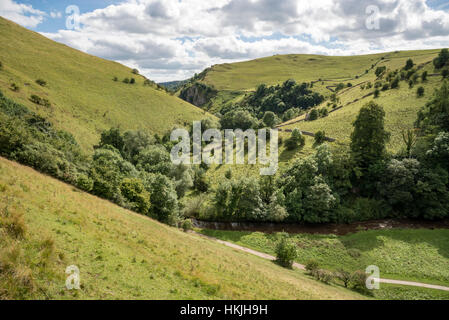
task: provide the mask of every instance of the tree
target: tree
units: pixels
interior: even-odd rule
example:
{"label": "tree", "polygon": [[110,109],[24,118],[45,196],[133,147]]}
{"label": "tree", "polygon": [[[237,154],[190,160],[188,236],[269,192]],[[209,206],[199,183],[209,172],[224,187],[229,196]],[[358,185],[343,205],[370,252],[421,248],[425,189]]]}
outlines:
{"label": "tree", "polygon": [[418,112],[417,120],[415,124],[416,127],[423,129],[424,133],[431,133],[436,134],[441,131],[449,132],[449,89],[448,85],[446,81],[444,81],[441,87],[435,91],[433,98]]}
{"label": "tree", "polygon": [[150,145],[144,149],[137,155],[134,158],[136,165],[136,169],[145,171],[149,173],[159,173],[167,176],[172,168],[172,164],[170,159],[170,155],[164,147],[160,145]]}
{"label": "tree", "polygon": [[150,198],[151,206],[151,212],[156,219],[162,222],[167,223],[172,225],[176,224],[178,216],[178,202],[176,193],[174,185],[171,179],[159,173],[152,175],[151,180],[151,194]]}
{"label": "tree", "polygon": [[325,142],[326,138],[325,132],[323,131],[317,131],[315,134],[315,138],[314,136],[315,141],[315,145],[319,145]]}
{"label": "tree", "polygon": [[101,133],[100,143],[96,146],[93,148],[102,148],[107,145],[113,146],[115,148],[120,152],[122,151],[124,145],[124,141],[122,136],[121,133],[120,128],[111,128],[108,130],[106,130]]}
{"label": "tree", "polygon": [[317,109],[312,109],[310,113],[309,114],[308,120],[311,121],[318,119],[319,115],[319,113]]}
{"label": "tree", "polygon": [[413,68],[414,64],[412,59],[408,59],[406,62],[406,64],[404,68],[404,70],[408,70],[412,68]]}
{"label": "tree", "polygon": [[274,112],[270,111],[266,111],[264,115],[262,120],[267,127],[271,128],[275,126],[278,121],[277,122],[277,118]]}
{"label": "tree", "polygon": [[428,72],[426,71],[424,71],[421,76],[422,82],[428,81],[427,80]]}
{"label": "tree", "polygon": [[436,69],[439,69],[445,66],[445,65],[449,60],[449,53],[448,49],[442,49],[439,54],[438,57],[433,60],[433,63]]}
{"label": "tree", "polygon": [[300,130],[296,128],[292,131],[291,137],[285,141],[286,148],[289,150],[293,150],[299,147],[303,147],[305,144],[305,139]]}
{"label": "tree", "polygon": [[417,97],[422,97],[424,94],[424,87],[420,86],[419,88],[418,86],[417,93]]}
{"label": "tree", "polygon": [[384,119],[385,117],[385,113],[382,107],[372,101],[363,106],[360,110],[358,115],[353,125],[354,129],[351,135],[351,143],[350,145],[352,158],[357,166],[362,169],[366,169],[371,165],[384,158],[386,151],[386,143],[388,142],[390,135],[385,129]]}
{"label": "tree", "polygon": [[374,98],[378,98],[380,94],[380,93],[379,89],[375,89],[373,93],[374,97]]}
{"label": "tree", "polygon": [[278,242],[278,243],[276,247],[276,256],[277,260],[276,261],[281,265],[288,268],[291,268],[293,264],[294,260],[297,256],[297,251],[296,244],[291,240],[285,236]]}
{"label": "tree", "polygon": [[406,153],[409,158],[410,158],[412,149],[416,143],[417,139],[417,137],[416,130],[410,129],[402,132],[402,137],[406,147]]}
{"label": "tree", "polygon": [[145,188],[141,180],[136,178],[125,178],[122,182],[120,187],[122,194],[131,204],[132,208],[138,212],[143,214],[147,214],[150,207],[150,194]]}
{"label": "tree", "polygon": [[444,80],[446,78],[449,76],[449,71],[448,69],[444,69],[444,71],[443,69],[441,73]]}

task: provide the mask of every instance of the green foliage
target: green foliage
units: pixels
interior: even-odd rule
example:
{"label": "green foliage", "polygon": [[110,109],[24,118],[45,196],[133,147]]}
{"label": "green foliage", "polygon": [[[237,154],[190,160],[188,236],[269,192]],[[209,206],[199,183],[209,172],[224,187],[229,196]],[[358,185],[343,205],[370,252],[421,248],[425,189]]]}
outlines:
{"label": "green foliage", "polygon": [[292,131],[291,137],[289,138],[285,141],[285,145],[288,150],[294,150],[300,147],[302,148],[305,144],[305,139],[300,130],[296,128]]}
{"label": "green foliage", "polygon": [[375,73],[376,77],[380,77],[386,70],[386,66],[380,66],[382,67],[377,67],[375,71]]}
{"label": "green foliage", "polygon": [[30,96],[30,101],[38,105],[41,105],[47,107],[51,107],[51,102],[50,104],[49,100],[45,99],[33,94],[33,95]]}
{"label": "green foliage", "polygon": [[47,82],[46,81],[41,79],[37,79],[35,82],[41,86],[46,86]]}
{"label": "green foliage", "polygon": [[226,129],[238,129],[245,130],[253,128],[253,129],[258,127],[258,122],[256,118],[252,116],[250,112],[246,110],[236,109],[238,110],[233,110],[228,112],[223,115],[220,121],[221,128]]}
{"label": "green foliage", "polygon": [[426,133],[437,133],[440,131],[444,131],[449,132],[449,89],[446,80],[442,85],[440,89],[435,90],[435,92],[431,100],[418,112],[418,116],[415,125],[420,128]]}
{"label": "green foliage", "polygon": [[417,97],[421,97],[424,96],[424,87],[421,86],[417,88]]}
{"label": "green foliage", "polygon": [[193,224],[191,219],[184,219],[181,224],[181,228],[182,228],[184,232],[186,232],[193,229]]}
{"label": "green foliage", "polygon": [[139,73],[139,70],[137,69],[132,69],[132,73],[136,75],[140,74]]}
{"label": "green foliage", "polygon": [[406,65],[404,66],[404,70],[408,70],[413,68],[414,64],[412,59],[408,59],[406,62]]}
{"label": "green foliage", "polygon": [[279,242],[276,247],[276,256],[277,262],[281,265],[285,267],[290,268],[292,267],[293,263],[297,256],[297,249],[296,244],[287,237],[282,237],[282,238]]}
{"label": "green foliage", "polygon": [[266,111],[262,119],[263,123],[268,127],[270,128],[274,127],[277,123],[278,121],[277,117],[275,113],[271,111]]}
{"label": "green foliage", "polygon": [[15,83],[11,83],[10,88],[11,91],[16,92],[20,91],[20,87]]}
{"label": "green foliage", "polygon": [[319,113],[317,109],[312,109],[310,113],[309,114],[308,120],[311,121],[318,119],[319,115]]}
{"label": "green foliage", "polygon": [[357,117],[354,123],[354,130],[351,136],[351,153],[355,163],[359,168],[364,169],[384,158],[386,153],[386,144],[389,139],[389,134],[385,129],[384,119],[385,117],[385,113],[382,107],[373,102],[369,102],[361,108]]}
{"label": "green foliage", "polygon": [[158,173],[151,176],[151,187],[150,194],[151,209],[150,211],[154,217],[160,221],[172,225],[178,224],[177,223],[179,212],[177,196],[174,184],[168,177]]}
{"label": "green foliage", "polygon": [[128,84],[130,83],[130,79],[128,78],[124,78],[123,81],[123,83]]}
{"label": "green foliage", "polygon": [[317,131],[315,134],[314,138],[315,142],[315,146],[320,145],[324,143],[326,139],[326,135],[324,131]]}
{"label": "green foliage", "polygon": [[131,205],[132,209],[138,212],[143,214],[147,214],[150,207],[150,194],[145,188],[141,180],[136,178],[125,178],[122,182],[120,188],[122,194],[125,198]]}
{"label": "green foliage", "polygon": [[443,69],[445,70],[442,70],[441,74],[443,78],[443,79],[448,78],[449,74],[449,70],[447,69]]}
{"label": "green foliage", "polygon": [[313,275],[318,269],[319,271],[319,263],[315,260],[308,260],[305,264],[305,268],[309,273]]}
{"label": "green foliage", "polygon": [[345,87],[344,83],[338,83],[335,89],[336,93],[337,92],[345,88]]}
{"label": "green foliage", "polygon": [[439,54],[438,57],[433,60],[433,63],[436,69],[440,69],[440,68],[444,67],[449,60],[449,53],[448,49],[442,49]]}

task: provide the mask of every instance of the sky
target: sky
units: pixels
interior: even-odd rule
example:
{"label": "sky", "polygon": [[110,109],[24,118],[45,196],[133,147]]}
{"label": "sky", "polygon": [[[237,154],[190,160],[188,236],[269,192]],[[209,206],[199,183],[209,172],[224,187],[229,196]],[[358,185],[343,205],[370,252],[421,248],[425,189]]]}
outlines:
{"label": "sky", "polygon": [[387,51],[449,47],[449,0],[237,0],[45,0],[41,1],[11,0],[0,0],[0,15],[49,38],[93,55],[119,62],[132,68],[136,68],[147,77],[158,82],[186,79],[214,64],[235,62],[280,54],[301,53],[331,55],[348,55],[373,53]]}

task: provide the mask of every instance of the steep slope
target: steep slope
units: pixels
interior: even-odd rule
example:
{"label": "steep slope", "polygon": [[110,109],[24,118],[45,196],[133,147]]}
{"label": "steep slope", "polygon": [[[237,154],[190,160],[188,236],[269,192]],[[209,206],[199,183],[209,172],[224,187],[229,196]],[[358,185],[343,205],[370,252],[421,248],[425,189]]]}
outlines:
{"label": "steep slope", "polygon": [[[146,79],[142,76],[133,74],[131,69],[117,63],[89,55],[48,39],[37,33],[28,30],[0,17],[0,61],[3,66],[0,70],[0,89],[9,97],[23,104],[47,118],[60,128],[72,133],[84,148],[90,148],[97,140],[100,132],[113,126],[119,126],[124,129],[145,129],[153,133],[163,133],[176,125],[183,125],[195,120],[208,116],[205,112],[166,92],[151,82],[144,83]],[[38,105],[30,101],[31,94],[50,101],[51,106]],[[127,84],[122,81],[126,78],[135,78],[135,84]],[[43,87],[35,82],[40,78],[47,83]],[[11,90],[13,83],[19,87],[18,91]],[[117,76],[117,81],[112,80]]]}
{"label": "steep slope", "polygon": [[[141,215],[135,214],[105,201],[79,191],[70,186],[38,173],[31,169],[0,158],[0,265],[3,271],[0,275],[0,298],[101,299],[273,299],[358,299],[364,297],[339,287],[325,285],[307,278],[302,272],[284,269],[271,262],[221,245],[161,224]],[[65,288],[66,268],[69,264],[79,267],[81,289],[70,291]]]}

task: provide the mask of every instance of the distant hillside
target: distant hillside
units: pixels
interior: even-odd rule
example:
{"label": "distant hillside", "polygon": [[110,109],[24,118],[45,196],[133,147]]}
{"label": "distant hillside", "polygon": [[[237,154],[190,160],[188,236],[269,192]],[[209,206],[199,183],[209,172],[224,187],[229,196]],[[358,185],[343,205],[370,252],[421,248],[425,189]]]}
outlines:
{"label": "distant hillside", "polygon": [[[169,94],[150,81],[123,65],[89,55],[48,39],[39,34],[21,27],[14,23],[0,17],[0,61],[3,65],[0,71],[0,90],[9,97],[47,118],[60,128],[72,133],[84,148],[91,148],[97,141],[100,132],[114,126],[119,126],[123,129],[143,129],[153,133],[163,133],[176,125],[184,125],[208,116],[205,112],[178,98]],[[124,83],[125,78],[135,80],[134,84]],[[40,101],[40,105],[30,101],[31,95],[35,95],[35,102]],[[43,80],[42,85],[35,82],[39,79]]]}
{"label": "distant hillside", "polygon": [[189,80],[183,80],[179,81],[175,81],[165,82],[157,83],[161,86],[165,88],[170,91],[175,92],[181,87],[185,84],[189,82]]}

